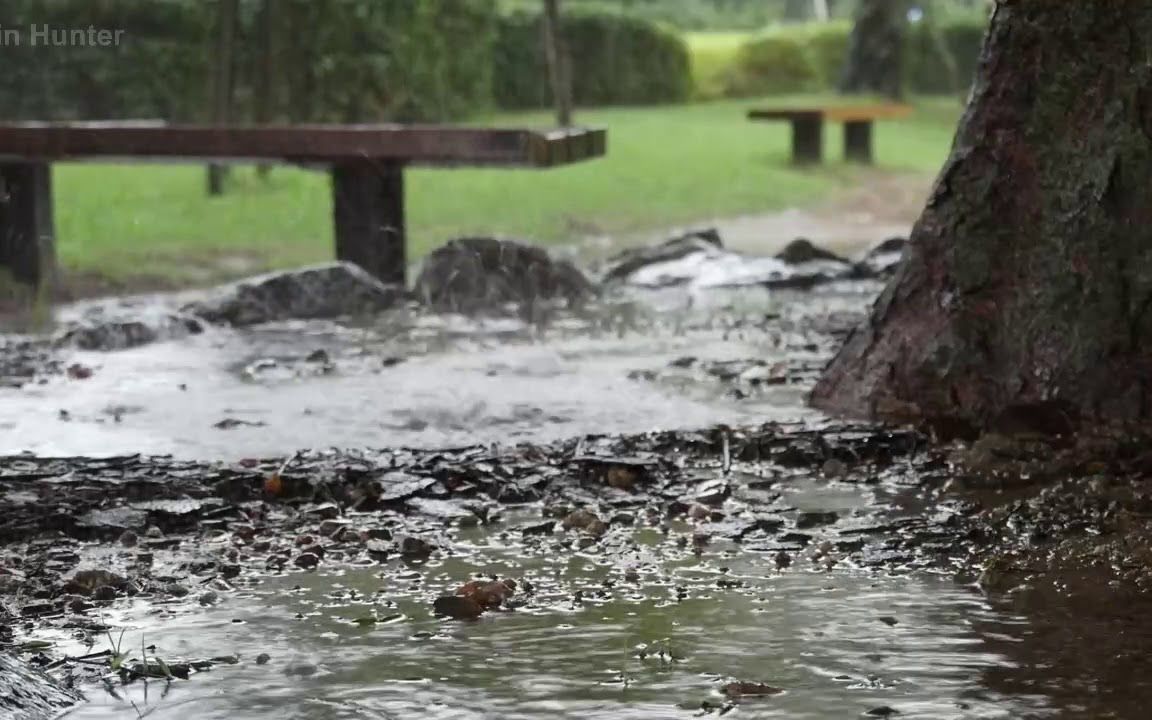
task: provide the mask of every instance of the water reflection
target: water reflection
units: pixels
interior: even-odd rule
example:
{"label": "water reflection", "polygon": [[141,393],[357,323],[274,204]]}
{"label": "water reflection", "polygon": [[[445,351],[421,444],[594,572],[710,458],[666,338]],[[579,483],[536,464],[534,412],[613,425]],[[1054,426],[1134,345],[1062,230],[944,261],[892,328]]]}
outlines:
{"label": "water reflection", "polygon": [[[597,556],[519,557],[502,551],[498,538],[478,539],[476,556],[451,558],[423,569],[358,569],[274,578],[217,610],[164,620],[144,632],[160,653],[200,657],[238,651],[245,660],[177,684],[165,699],[149,706],[153,718],[261,718],[324,720],[340,718],[665,718],[698,716],[725,703],[718,689],[728,679],[765,682],[784,689],[784,694],[739,704],[737,718],[850,718],[887,705],[909,718],[1012,718],[1044,708],[1044,699],[1027,692],[1001,692],[982,685],[986,674],[1012,670],[1013,663],[983,636],[990,631],[1017,638],[1026,626],[1022,620],[996,612],[978,595],[940,576],[891,577],[854,571],[777,573],[763,556],[722,549],[702,558],[661,559],[640,553],[630,565],[647,570],[641,583],[620,582],[620,564]],[[428,597],[471,576],[479,557],[486,572],[532,579],[539,595],[528,607],[467,624],[430,617]],[[130,708],[105,696],[70,715],[77,719],[120,717]],[[366,629],[354,621],[369,614],[387,620]],[[262,651],[272,655],[268,666],[256,666],[251,659]],[[740,582],[738,589],[716,584],[721,577]]]}

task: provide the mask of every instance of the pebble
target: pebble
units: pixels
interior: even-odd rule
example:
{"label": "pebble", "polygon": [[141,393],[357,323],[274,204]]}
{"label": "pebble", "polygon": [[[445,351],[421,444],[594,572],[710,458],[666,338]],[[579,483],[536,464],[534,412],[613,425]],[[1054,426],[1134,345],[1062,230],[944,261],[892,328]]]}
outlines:
{"label": "pebble", "polygon": [[320,560],[319,556],[311,552],[304,552],[297,556],[294,561],[297,566],[306,569],[312,569],[318,566]]}
{"label": "pebble", "polygon": [[460,620],[480,618],[484,610],[477,600],[471,597],[454,595],[452,596],[443,596],[436,599],[433,604],[433,612],[438,615]]}

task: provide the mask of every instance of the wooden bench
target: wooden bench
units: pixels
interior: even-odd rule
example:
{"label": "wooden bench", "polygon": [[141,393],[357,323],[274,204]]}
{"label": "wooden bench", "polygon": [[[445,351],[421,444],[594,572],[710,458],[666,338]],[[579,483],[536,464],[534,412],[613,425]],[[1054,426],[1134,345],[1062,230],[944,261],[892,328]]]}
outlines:
{"label": "wooden bench", "polygon": [[[326,169],[330,174],[337,259],[354,262],[384,281],[404,284],[406,267],[404,168],[411,166],[483,166],[547,168],[605,155],[607,133],[598,129],[566,129],[547,131],[406,125],[200,126],[139,122],[93,123],[25,123],[0,125],[0,270],[7,269],[16,280],[38,287],[55,274],[51,163],[66,161],[138,161],[238,163],[279,162]],[[131,207],[108,208],[109,212],[133,212]]]}
{"label": "wooden bench", "polygon": [[874,105],[786,108],[760,108],[749,111],[748,118],[754,121],[789,121],[792,126],[792,150],[794,163],[800,165],[821,163],[823,154],[823,131],[825,122],[842,122],[844,126],[844,151],[846,160],[868,164],[873,163],[873,124],[876,120],[906,118],[912,113],[912,106],[897,104],[876,104]]}

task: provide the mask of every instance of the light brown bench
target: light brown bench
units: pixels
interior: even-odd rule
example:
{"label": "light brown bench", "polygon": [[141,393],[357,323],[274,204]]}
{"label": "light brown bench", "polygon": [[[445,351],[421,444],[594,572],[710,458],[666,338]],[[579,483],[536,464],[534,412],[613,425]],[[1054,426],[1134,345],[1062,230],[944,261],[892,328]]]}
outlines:
{"label": "light brown bench", "polygon": [[[404,168],[411,166],[488,166],[548,168],[605,155],[607,134],[601,129],[532,130],[400,125],[225,126],[170,125],[131,121],[87,123],[25,123],[0,125],[0,270],[7,269],[17,281],[38,287],[54,274],[55,262],[51,163],[65,161],[262,163],[275,162],[320,167],[330,172],[336,258],[354,262],[385,282],[404,283],[406,262]],[[107,208],[108,212],[133,212],[131,207]]]}
{"label": "light brown bench", "polygon": [[913,109],[910,105],[892,104],[847,106],[768,108],[759,108],[749,111],[748,118],[754,121],[790,121],[792,128],[792,150],[794,163],[800,165],[821,163],[823,158],[823,135],[825,122],[841,122],[844,126],[844,151],[846,160],[867,164],[873,163],[873,122],[883,119],[897,119],[911,116]]}

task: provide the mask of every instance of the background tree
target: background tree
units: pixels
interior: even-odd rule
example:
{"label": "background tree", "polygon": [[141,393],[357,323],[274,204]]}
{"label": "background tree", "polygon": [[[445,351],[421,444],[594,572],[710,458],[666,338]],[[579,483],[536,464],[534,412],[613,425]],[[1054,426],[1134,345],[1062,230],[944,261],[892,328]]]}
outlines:
{"label": "background tree", "polygon": [[903,50],[904,2],[900,0],[861,0],[850,39],[848,54],[841,83],[840,90],[845,93],[879,94],[892,99],[900,99],[903,94]]}
{"label": "background tree", "polygon": [[817,407],[846,414],[905,420],[918,418],[964,433],[1026,425],[1033,429],[1071,429],[1082,419],[1148,420],[1152,414],[1152,169],[1152,66],[1149,62],[1152,4],[1129,2],[1039,2],[1035,0],[1000,0],[993,14],[971,100],[930,201],[915,226],[904,263],[873,308],[870,320],[855,330],[816,386],[811,399]]}
{"label": "background tree", "polygon": [[[257,18],[257,36],[258,54],[256,80],[253,90],[253,111],[254,119],[257,124],[269,124],[276,118],[278,102],[278,80],[276,66],[276,60],[279,53],[278,23],[281,15],[280,0],[262,0]],[[262,164],[256,168],[260,177],[266,178],[270,172],[272,165]]]}
{"label": "background tree", "polygon": [[546,57],[552,94],[556,110],[557,124],[562,127],[572,126],[573,120],[573,96],[571,58],[564,37],[561,18],[560,0],[544,0],[544,11],[542,24]]}
{"label": "background tree", "polygon": [[[227,124],[232,118],[232,102],[234,87],[235,53],[236,45],[235,40],[239,19],[239,0],[218,0],[216,8],[216,27],[215,34],[216,42],[211,83],[212,101],[211,122],[215,124]],[[219,195],[223,193],[227,170],[226,166],[218,164],[210,164],[207,171],[207,190],[210,195]]]}

